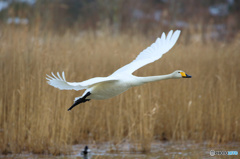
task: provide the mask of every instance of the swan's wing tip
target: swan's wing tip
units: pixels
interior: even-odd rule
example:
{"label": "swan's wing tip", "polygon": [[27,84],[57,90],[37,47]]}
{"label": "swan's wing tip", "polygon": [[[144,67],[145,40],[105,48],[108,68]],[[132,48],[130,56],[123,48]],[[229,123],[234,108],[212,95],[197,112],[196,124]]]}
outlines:
{"label": "swan's wing tip", "polygon": [[173,33],[173,37],[175,34],[178,38],[180,36],[181,30],[177,30]]}
{"label": "swan's wing tip", "polygon": [[80,90],[85,89],[87,88],[83,86],[79,83],[71,82],[67,82],[64,75],[64,71],[62,74],[62,77],[58,71],[57,73],[57,77],[52,71],[52,76],[46,75],[47,76],[46,79],[48,80],[47,83],[52,86],[61,90],[78,90],[76,91]]}

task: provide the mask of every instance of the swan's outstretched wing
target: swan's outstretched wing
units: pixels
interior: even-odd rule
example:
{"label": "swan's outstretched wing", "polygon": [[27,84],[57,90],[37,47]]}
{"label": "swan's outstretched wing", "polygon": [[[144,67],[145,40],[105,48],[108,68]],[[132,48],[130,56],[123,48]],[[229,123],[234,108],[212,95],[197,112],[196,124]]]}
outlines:
{"label": "swan's outstretched wing", "polygon": [[90,87],[95,84],[108,81],[116,81],[118,80],[107,77],[98,77],[92,78],[88,80],[81,82],[67,82],[65,78],[64,72],[62,72],[62,78],[58,72],[56,77],[52,72],[52,76],[47,75],[48,84],[55,87],[60,89],[61,90],[79,90],[86,89]]}
{"label": "swan's outstretched wing", "polygon": [[137,56],[135,60],[134,60],[130,63],[122,67],[116,71],[112,74],[113,76],[119,74],[126,73],[130,74],[137,70],[138,69],[161,58],[163,54],[169,51],[174,45],[179,37],[181,31],[180,30],[176,30],[173,34],[173,31],[171,30],[166,37],[165,33],[162,34],[161,38],[157,38],[157,40],[150,46],[144,50]]}

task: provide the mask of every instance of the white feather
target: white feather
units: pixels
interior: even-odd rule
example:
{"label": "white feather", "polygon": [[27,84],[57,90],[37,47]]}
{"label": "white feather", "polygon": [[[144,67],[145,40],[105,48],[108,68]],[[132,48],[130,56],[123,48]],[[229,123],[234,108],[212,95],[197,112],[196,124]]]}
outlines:
{"label": "white feather", "polygon": [[60,89],[61,90],[77,90],[75,91],[86,89],[90,87],[95,84],[108,81],[115,81],[118,79],[102,77],[97,77],[89,79],[85,81],[79,82],[67,82],[65,78],[64,72],[62,72],[62,78],[58,72],[57,71],[57,76],[54,75],[54,73],[52,73],[52,77],[48,75],[46,76],[49,78],[45,78],[48,80],[48,84],[55,87]]}
{"label": "white feather", "polygon": [[130,74],[137,70],[138,69],[161,58],[163,54],[164,54],[170,50],[174,45],[179,37],[180,33],[180,30],[178,30],[173,33],[172,29],[168,34],[167,37],[167,39],[165,33],[162,34],[161,38],[157,38],[157,40],[149,47],[144,50],[137,56],[135,60],[134,60],[130,63],[122,67],[113,73],[112,75],[118,75],[123,73],[126,74]]}

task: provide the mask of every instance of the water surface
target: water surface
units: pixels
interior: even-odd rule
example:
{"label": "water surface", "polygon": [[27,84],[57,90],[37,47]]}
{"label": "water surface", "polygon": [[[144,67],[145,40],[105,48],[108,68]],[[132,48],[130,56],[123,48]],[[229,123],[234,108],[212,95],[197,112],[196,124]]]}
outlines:
{"label": "water surface", "polygon": [[[240,158],[240,155],[230,156],[225,155],[219,156],[210,156],[210,150],[221,151],[236,151],[240,152],[240,143],[233,142],[224,144],[215,144],[206,142],[202,143],[197,143],[189,141],[185,142],[153,142],[151,145],[151,149],[149,153],[144,153],[137,150],[138,145],[133,145],[128,143],[124,143],[119,145],[113,145],[108,143],[100,144],[90,144],[88,145],[91,150],[91,155],[92,153],[91,159],[150,159],[171,158],[205,158],[209,159],[222,158]],[[55,156],[49,155],[23,154],[18,154],[0,155],[0,158],[9,159],[28,159],[32,158],[51,159],[81,159],[82,157],[80,153],[85,146],[86,145],[73,145],[73,152],[69,155],[65,155]]]}

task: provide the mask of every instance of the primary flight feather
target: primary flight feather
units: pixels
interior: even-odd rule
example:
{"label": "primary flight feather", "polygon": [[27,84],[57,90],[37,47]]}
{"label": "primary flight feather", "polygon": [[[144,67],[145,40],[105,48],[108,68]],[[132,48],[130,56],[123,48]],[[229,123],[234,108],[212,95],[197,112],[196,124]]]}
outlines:
{"label": "primary flight feather", "polygon": [[61,90],[81,90],[86,89],[82,96],[75,98],[74,104],[67,110],[70,110],[77,105],[93,99],[99,100],[103,99],[107,99],[115,96],[124,92],[130,88],[134,86],[141,85],[145,83],[150,82],[167,79],[180,78],[191,78],[191,76],[180,70],[174,71],[173,73],[165,75],[153,76],[143,77],[139,77],[132,75],[133,72],[142,67],[159,59],[174,46],[180,35],[179,29],[174,32],[171,30],[166,37],[164,32],[161,37],[156,40],[153,44],[144,50],[137,56],[135,60],[128,64],[115,71],[114,73],[107,77],[98,77],[92,78],[82,82],[67,82],[65,78],[64,72],[62,72],[62,77],[57,71],[57,76],[52,73],[52,76],[47,75],[48,84],[60,89]]}

